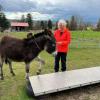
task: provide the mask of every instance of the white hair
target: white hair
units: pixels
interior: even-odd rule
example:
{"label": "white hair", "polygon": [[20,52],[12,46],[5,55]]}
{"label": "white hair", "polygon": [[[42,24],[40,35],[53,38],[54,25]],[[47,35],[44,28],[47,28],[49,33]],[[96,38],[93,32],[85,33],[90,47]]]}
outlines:
{"label": "white hair", "polygon": [[67,23],[64,19],[60,19],[58,22],[58,26],[61,24],[65,26],[67,25]]}

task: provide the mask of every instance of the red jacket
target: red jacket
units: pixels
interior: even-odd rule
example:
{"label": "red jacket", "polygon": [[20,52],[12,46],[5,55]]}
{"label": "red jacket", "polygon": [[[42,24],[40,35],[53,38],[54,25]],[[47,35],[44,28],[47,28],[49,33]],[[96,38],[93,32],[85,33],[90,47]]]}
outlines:
{"label": "red jacket", "polygon": [[[61,31],[59,29],[54,32],[54,36],[56,40],[56,49],[57,52],[64,52],[64,53],[68,52],[68,46],[71,40],[70,31],[66,28],[63,33],[64,34],[60,35]],[[61,44],[58,44],[57,42],[61,42]]]}

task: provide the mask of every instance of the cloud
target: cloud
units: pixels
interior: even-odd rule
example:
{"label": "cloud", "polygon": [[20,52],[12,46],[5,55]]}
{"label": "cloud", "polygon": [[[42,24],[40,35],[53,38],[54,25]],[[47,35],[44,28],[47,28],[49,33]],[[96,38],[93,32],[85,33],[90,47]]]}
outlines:
{"label": "cloud", "polygon": [[4,11],[7,12],[14,12],[12,13],[18,12],[22,13],[29,12],[38,12],[36,13],[38,14],[34,15],[34,17],[35,19],[35,16],[39,17],[40,19],[40,17],[44,19],[45,17],[47,20],[47,16],[49,18],[57,18],[55,19],[65,18],[65,19],[73,15],[76,15],[84,17],[85,20],[90,21],[95,21],[100,17],[99,8],[100,10],[100,5],[99,0],[65,0],[67,1],[63,0],[0,0],[0,2],[4,8]]}
{"label": "cloud", "polygon": [[35,9],[37,4],[36,3],[35,1],[25,0],[0,0],[0,2],[4,9],[4,11],[9,12],[19,12],[17,11],[23,12],[30,11],[32,7],[33,8]]}
{"label": "cloud", "polygon": [[[42,14],[38,12],[31,12],[31,13],[33,20],[46,20],[51,19],[55,16],[47,14]],[[28,13],[26,12],[6,12],[6,15],[8,19],[19,19],[20,20],[22,16],[22,15],[27,16]]]}

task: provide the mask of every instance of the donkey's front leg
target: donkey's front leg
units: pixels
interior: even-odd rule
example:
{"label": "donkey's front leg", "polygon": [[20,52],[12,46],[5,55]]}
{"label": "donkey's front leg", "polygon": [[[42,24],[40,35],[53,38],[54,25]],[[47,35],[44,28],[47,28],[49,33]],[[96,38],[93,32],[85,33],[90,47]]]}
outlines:
{"label": "donkey's front leg", "polygon": [[26,79],[29,79],[29,74],[30,64],[28,63],[24,63],[26,64],[25,68],[26,72]]}
{"label": "donkey's front leg", "polygon": [[45,61],[42,59],[40,58],[42,57],[38,56],[34,59],[37,61],[42,63],[40,64],[43,65],[45,64]]}
{"label": "donkey's front leg", "polygon": [[35,60],[37,60],[39,63],[38,72],[37,70],[37,75],[39,75],[41,73],[42,65],[46,64],[45,63],[45,61],[38,56]]}
{"label": "donkey's front leg", "polygon": [[41,72],[42,66],[41,62],[39,62],[39,66],[37,71],[37,75],[39,75]]}

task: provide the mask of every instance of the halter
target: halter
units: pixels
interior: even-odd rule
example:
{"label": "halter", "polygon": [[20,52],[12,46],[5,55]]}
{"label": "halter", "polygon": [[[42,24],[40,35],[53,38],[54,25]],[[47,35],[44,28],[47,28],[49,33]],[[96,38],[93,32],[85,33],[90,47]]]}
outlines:
{"label": "halter", "polygon": [[34,39],[33,39],[38,49],[41,50],[41,49],[35,39],[35,37],[36,36],[32,36],[34,37]]}
{"label": "halter", "polygon": [[32,36],[34,37],[34,39],[33,39],[36,45],[39,50],[42,50],[39,46],[35,39],[35,37],[36,36]]}

